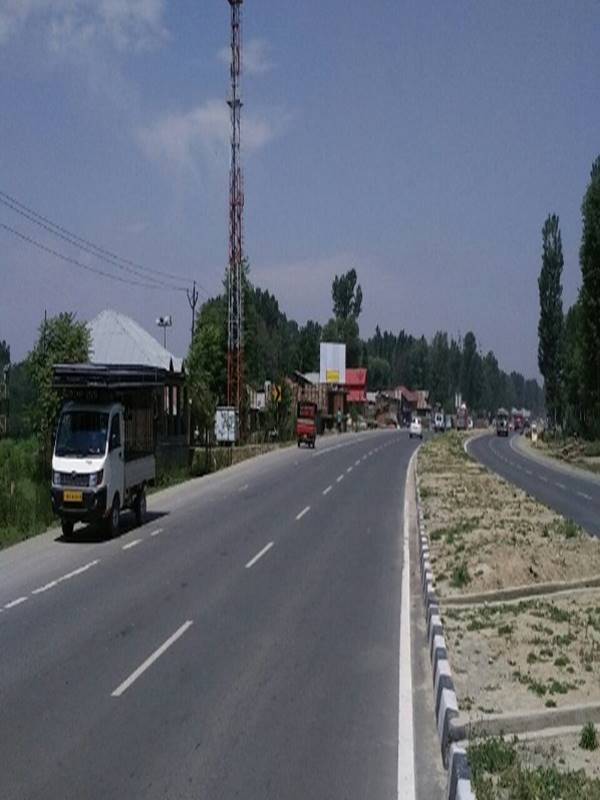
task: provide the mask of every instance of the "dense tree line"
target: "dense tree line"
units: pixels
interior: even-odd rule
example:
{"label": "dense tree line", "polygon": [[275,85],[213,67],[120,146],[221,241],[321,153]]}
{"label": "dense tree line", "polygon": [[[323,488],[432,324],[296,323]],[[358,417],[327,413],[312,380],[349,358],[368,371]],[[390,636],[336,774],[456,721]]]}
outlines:
{"label": "dense tree line", "polygon": [[564,316],[562,298],[562,280],[563,260],[559,218],[553,214],[548,216],[542,230],[543,243],[542,264],[539,280],[539,293],[540,305],[538,359],[539,367],[544,379],[546,402],[551,422],[568,433],[578,433],[590,437],[600,437],[600,156],[593,163],[589,183],[582,202],[582,236],[579,256],[581,272],[581,286],[577,300]]}
{"label": "dense tree line", "polygon": [[[355,270],[351,269],[345,274],[334,278],[332,289],[332,316],[324,326],[310,319],[303,327],[286,317],[274,295],[251,285],[247,269],[245,288],[245,375],[248,383],[256,387],[262,386],[265,380],[280,381],[295,371],[310,372],[319,370],[319,345],[321,341],[345,342],[347,349],[347,365],[353,367],[367,366],[369,389],[378,390],[402,385],[430,390],[431,402],[452,411],[457,392],[475,413],[492,414],[500,406],[529,408],[538,413],[543,409],[543,393],[536,380],[527,380],[518,372],[508,374],[501,370],[494,352],[480,353],[474,332],[467,333],[463,340],[457,340],[440,331],[429,341],[424,337],[415,337],[402,330],[397,334],[377,328],[373,336],[365,340],[360,338],[358,319],[362,310],[363,293]],[[195,334],[187,362],[191,391],[198,418],[206,427],[210,426],[215,406],[224,401],[226,389],[226,300],[223,296],[205,302],[199,313]]]}

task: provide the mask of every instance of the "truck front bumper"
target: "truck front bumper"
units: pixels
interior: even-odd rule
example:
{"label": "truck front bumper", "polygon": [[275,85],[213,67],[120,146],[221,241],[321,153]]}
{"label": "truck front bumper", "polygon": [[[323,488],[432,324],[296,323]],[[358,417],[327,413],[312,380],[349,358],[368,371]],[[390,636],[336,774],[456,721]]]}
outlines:
{"label": "truck front bumper", "polygon": [[52,505],[54,513],[62,518],[74,521],[86,521],[90,522],[105,516],[106,512],[107,496],[107,491],[106,487],[101,487],[97,489],[82,489],[82,502],[64,502],[64,495],[65,489],[54,486],[51,490]]}

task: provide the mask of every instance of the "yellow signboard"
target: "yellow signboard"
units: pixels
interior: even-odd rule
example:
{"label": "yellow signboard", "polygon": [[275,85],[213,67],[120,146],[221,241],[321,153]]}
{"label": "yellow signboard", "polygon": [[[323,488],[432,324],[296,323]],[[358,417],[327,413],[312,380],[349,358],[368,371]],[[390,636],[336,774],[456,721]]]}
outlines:
{"label": "yellow signboard", "polygon": [[326,383],[340,383],[340,375],[339,370],[326,370]]}

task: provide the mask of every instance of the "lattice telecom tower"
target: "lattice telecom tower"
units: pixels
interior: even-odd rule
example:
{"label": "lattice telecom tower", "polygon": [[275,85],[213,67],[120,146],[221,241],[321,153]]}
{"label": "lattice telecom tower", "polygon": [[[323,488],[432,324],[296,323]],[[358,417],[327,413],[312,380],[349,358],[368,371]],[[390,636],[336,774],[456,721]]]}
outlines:
{"label": "lattice telecom tower", "polygon": [[233,406],[239,411],[243,390],[243,220],[244,195],[240,153],[241,133],[241,113],[242,103],[240,97],[241,60],[242,44],[241,21],[241,7],[244,0],[228,0],[231,10],[231,92],[228,104],[230,108],[232,129],[231,146],[229,228],[230,233],[228,279],[228,341],[227,386],[228,405]]}

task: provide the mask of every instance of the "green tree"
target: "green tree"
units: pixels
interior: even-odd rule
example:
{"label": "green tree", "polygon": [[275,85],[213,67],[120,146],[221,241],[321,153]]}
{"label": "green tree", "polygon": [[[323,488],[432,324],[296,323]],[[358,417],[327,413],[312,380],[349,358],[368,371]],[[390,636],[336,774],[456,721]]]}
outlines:
{"label": "green tree", "polygon": [[0,377],[1,377],[4,367],[10,365],[11,361],[10,350],[10,346],[4,340],[0,340]]}
{"label": "green tree", "polygon": [[38,436],[43,466],[48,468],[50,457],[52,435],[60,406],[60,400],[52,385],[54,364],[83,363],[88,361],[90,344],[90,335],[86,323],[76,321],[75,313],[63,312],[44,321],[39,325],[37,341],[27,360],[27,367],[36,392],[35,406],[31,410],[31,418],[34,429]]}
{"label": "green tree", "polygon": [[564,325],[564,368],[563,372],[565,415],[565,427],[570,432],[583,432],[585,404],[584,389],[582,378],[584,372],[583,365],[583,356],[582,311],[581,302],[577,301],[567,312]]}
{"label": "green tree", "polygon": [[194,334],[186,362],[187,373],[186,378],[191,401],[194,424],[204,431],[212,430],[216,406],[225,401],[227,374],[226,308],[224,297],[216,297],[205,302],[198,313]]}
{"label": "green tree", "polygon": [[431,374],[429,387],[431,394],[431,400],[432,404],[439,404],[444,408],[448,407],[451,396],[449,352],[448,334],[439,330],[434,336],[431,344],[430,351]]}
{"label": "green tree", "polygon": [[561,411],[563,336],[562,272],[564,263],[558,216],[552,214],[547,217],[542,230],[543,242],[542,265],[538,281],[540,309],[538,328],[538,366],[543,377],[547,411],[556,426],[560,420]]}
{"label": "green tree", "polygon": [[583,384],[585,388],[586,422],[590,432],[596,435],[600,434],[600,155],[592,166],[590,181],[582,205],[583,230],[580,251],[580,260],[582,276],[582,284],[580,292],[581,314]]}
{"label": "green tree", "polygon": [[298,346],[298,369],[303,372],[319,371],[320,344],[322,331],[322,327],[319,323],[309,319],[306,324],[299,329]]}
{"label": "green tree", "polygon": [[483,390],[483,370],[480,356],[477,350],[477,343],[476,338],[473,332],[469,331],[465,336],[463,347],[460,380],[460,388],[464,401],[468,407],[477,410],[481,409],[481,405]]}
{"label": "green tree", "polygon": [[391,367],[387,359],[375,356],[368,359],[367,368],[367,372],[368,386],[371,391],[376,391],[391,388]]}
{"label": "green tree", "polygon": [[345,320],[351,317],[357,319],[361,314],[363,296],[361,287],[357,282],[357,274],[355,269],[351,269],[346,273],[340,276],[335,276],[332,286],[333,311],[335,318]]}

